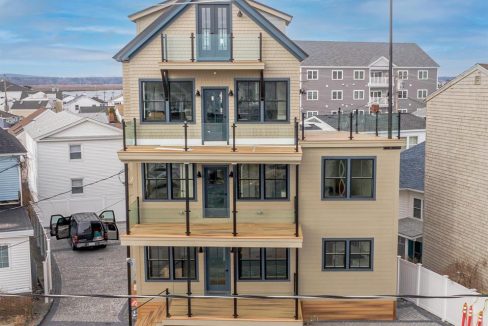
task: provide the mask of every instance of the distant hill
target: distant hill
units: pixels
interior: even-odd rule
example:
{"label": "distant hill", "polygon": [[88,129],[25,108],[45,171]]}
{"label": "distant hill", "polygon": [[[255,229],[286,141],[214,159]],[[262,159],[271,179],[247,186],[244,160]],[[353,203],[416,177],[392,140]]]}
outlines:
{"label": "distant hill", "polygon": [[438,77],[439,82],[448,82],[455,78],[456,77],[452,77],[442,76],[440,77]]}
{"label": "distant hill", "polygon": [[5,76],[7,80],[19,85],[40,86],[54,86],[58,85],[61,86],[65,85],[80,86],[113,85],[122,85],[122,77],[55,77],[35,76],[15,74],[0,74],[0,80]]}

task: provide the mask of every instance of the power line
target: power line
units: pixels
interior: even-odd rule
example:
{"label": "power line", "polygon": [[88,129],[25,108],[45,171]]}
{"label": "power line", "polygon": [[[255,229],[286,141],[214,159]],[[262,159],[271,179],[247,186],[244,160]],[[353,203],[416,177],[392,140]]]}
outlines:
{"label": "power line", "polygon": [[0,174],[4,172],[20,165],[21,164],[17,163],[16,164],[5,169],[0,171]]}

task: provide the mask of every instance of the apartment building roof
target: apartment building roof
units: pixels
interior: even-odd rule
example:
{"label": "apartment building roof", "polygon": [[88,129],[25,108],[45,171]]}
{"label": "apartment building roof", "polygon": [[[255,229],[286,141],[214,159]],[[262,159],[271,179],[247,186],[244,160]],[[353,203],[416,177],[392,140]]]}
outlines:
{"label": "apartment building roof", "polygon": [[[302,62],[303,66],[342,67],[368,67],[377,60],[382,57],[388,58],[389,54],[389,48],[388,43],[376,42],[349,42],[327,41],[296,41],[296,43],[308,53],[309,57]],[[415,43],[394,43],[393,52],[393,64],[399,67],[440,67],[435,61]]]}
{"label": "apartment building roof", "polygon": [[419,191],[424,191],[425,160],[425,141],[401,153],[400,174],[400,189],[409,189]]}
{"label": "apartment building roof", "polygon": [[0,129],[0,155],[13,154],[22,154],[26,153],[26,149],[24,147],[16,137],[5,130],[1,128]]}

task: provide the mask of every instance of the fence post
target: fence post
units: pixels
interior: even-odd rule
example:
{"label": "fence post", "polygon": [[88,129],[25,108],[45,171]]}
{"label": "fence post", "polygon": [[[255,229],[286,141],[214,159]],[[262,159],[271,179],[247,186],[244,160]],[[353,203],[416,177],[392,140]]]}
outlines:
{"label": "fence post", "polygon": [[46,258],[43,262],[42,260],[44,279],[44,295],[46,295],[45,299],[45,303],[48,304],[49,302],[49,298],[46,296],[49,295],[48,286],[48,280],[47,282],[48,277],[47,276],[49,272],[48,271],[48,264]]}
{"label": "fence post", "polygon": [[[441,319],[444,323],[447,319],[447,309],[448,299],[443,299],[443,310]],[[443,294],[446,298],[448,295],[448,283],[449,279],[448,275],[443,275],[443,282],[444,290]]]}
{"label": "fence post", "polygon": [[397,295],[400,295],[400,288],[401,270],[401,256],[397,256]]}
{"label": "fence post", "polygon": [[[421,281],[422,265],[423,264],[419,263],[417,265],[417,284],[416,295],[418,296],[420,295]],[[420,304],[420,300],[418,297],[416,300],[416,305],[419,306]]]}

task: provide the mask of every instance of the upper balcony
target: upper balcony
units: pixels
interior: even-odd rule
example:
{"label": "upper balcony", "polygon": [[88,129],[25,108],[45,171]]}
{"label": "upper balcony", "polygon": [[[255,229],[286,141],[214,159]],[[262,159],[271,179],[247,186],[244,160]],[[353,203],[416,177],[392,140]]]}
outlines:
{"label": "upper balcony", "polygon": [[389,77],[380,77],[370,76],[370,79],[368,85],[370,87],[388,87],[389,83]]}
{"label": "upper balcony", "polygon": [[262,70],[265,66],[262,59],[263,47],[263,37],[261,33],[257,34],[249,34],[236,36],[233,34],[196,34],[192,33],[187,35],[173,35],[161,34],[161,46],[162,68],[166,69],[181,70]]}

